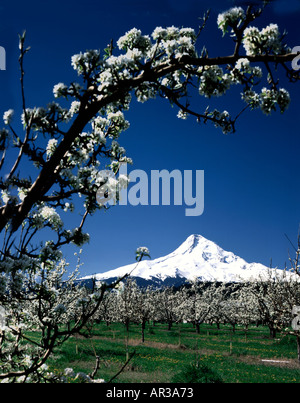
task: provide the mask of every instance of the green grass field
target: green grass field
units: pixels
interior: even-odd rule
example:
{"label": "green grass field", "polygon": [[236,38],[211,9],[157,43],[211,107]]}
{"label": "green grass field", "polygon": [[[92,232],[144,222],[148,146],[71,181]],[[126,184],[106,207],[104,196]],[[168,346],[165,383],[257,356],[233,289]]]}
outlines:
{"label": "green grass field", "polygon": [[92,338],[80,336],[73,337],[66,342],[60,350],[56,351],[49,364],[51,371],[58,374],[68,367],[80,372],[91,373],[95,365],[95,352],[100,358],[100,367],[95,378],[102,378],[107,382],[122,368],[127,358],[135,352],[133,357],[123,371],[113,382],[122,383],[158,383],[179,381],[188,383],[187,374],[187,366],[204,367],[209,370],[224,383],[300,383],[300,365],[297,359],[297,350],[295,337],[278,335],[276,339],[269,338],[269,329],[262,327],[250,327],[247,333],[239,328],[233,333],[229,326],[223,326],[218,330],[215,326],[205,325],[200,326],[200,334],[197,334],[192,325],[188,324],[174,325],[169,332],[166,324],[147,325],[145,332],[145,343],[141,342],[141,329],[140,325],[130,324],[129,338],[123,324],[112,324],[108,326],[104,323],[94,326]]}

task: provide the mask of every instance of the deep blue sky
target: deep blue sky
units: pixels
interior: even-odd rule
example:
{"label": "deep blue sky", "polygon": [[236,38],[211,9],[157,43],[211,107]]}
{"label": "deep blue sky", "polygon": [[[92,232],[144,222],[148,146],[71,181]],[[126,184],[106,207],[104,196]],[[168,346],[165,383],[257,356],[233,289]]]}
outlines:
{"label": "deep blue sky", "polygon": [[[130,129],[121,135],[120,142],[134,162],[132,169],[142,169],[148,172],[155,169],[205,170],[205,209],[203,215],[196,217],[185,217],[185,206],[118,206],[105,213],[100,212],[87,222],[86,230],[91,236],[91,241],[84,249],[82,275],[100,272],[133,262],[135,249],[139,246],[148,246],[153,259],[169,253],[179,246],[191,233],[200,234],[242,257],[249,262],[259,262],[269,266],[271,258],[274,266],[282,267],[292,249],[284,234],[296,243],[300,216],[299,165],[299,83],[291,85],[282,77],[282,85],[290,91],[293,100],[289,109],[283,116],[278,112],[268,117],[259,112],[248,112],[238,121],[236,134],[226,136],[219,130],[210,125],[199,125],[191,118],[185,122],[176,118],[177,110],[171,108],[167,102],[159,99],[143,104],[133,103],[126,117],[131,123]],[[184,26],[198,28],[198,20],[207,8],[211,7],[211,17],[199,48],[205,43],[211,55],[231,54],[232,46],[229,38],[222,38],[222,32],[217,29],[216,20],[217,14],[233,5],[234,1],[121,0],[99,1],[94,0],[76,1],[37,1],[29,0],[25,2],[17,1],[2,1],[0,7],[0,45],[5,47],[7,54],[7,71],[0,71],[0,117],[9,107],[18,110],[21,106],[18,63],[18,33],[27,30],[27,44],[31,46],[31,51],[26,60],[26,89],[28,106],[42,106],[53,100],[52,89],[59,82],[69,83],[77,78],[70,64],[71,55],[87,49],[104,49],[111,39],[116,40],[132,27],[140,28],[144,34],[150,34],[156,26]],[[276,1],[256,24],[261,27],[273,22],[278,23],[282,31],[288,30],[288,42],[291,47],[300,45],[299,23],[300,13],[300,1]],[[240,110],[239,90],[221,100],[221,108],[236,112]],[[207,103],[205,99],[199,97],[195,100],[202,113]]]}

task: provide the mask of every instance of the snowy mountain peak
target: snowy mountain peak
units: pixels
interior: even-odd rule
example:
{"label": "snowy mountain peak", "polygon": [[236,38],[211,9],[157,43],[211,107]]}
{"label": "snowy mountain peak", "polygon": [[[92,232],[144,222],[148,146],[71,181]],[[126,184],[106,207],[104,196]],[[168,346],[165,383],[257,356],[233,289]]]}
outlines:
{"label": "snowy mountain peak", "polygon": [[248,263],[243,259],[230,252],[224,250],[215,243],[198,234],[192,234],[176,249],[168,255],[152,260],[146,260],[141,262],[137,265],[136,263],[124,266],[104,273],[100,273],[93,276],[84,277],[83,279],[95,278],[101,280],[115,279],[129,273],[134,277],[157,284],[177,282],[179,278],[181,282],[197,278],[203,281],[236,282],[254,279],[262,276],[266,276],[268,272],[268,268],[258,263]]}
{"label": "snowy mountain peak", "polygon": [[200,235],[194,234],[192,235],[191,235],[173,252],[176,253],[182,253],[187,252],[191,253],[199,244],[203,239],[203,244],[206,240],[206,242],[210,242],[205,238]]}

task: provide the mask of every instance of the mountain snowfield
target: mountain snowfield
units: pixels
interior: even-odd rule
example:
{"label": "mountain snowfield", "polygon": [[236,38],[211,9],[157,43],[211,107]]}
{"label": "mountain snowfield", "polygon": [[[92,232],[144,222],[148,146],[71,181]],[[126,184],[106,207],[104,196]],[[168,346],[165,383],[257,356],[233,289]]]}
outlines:
{"label": "mountain snowfield", "polygon": [[99,281],[116,279],[128,274],[135,278],[139,278],[151,283],[160,284],[167,283],[172,285],[172,278],[174,283],[183,282],[197,278],[203,281],[236,282],[249,281],[261,278],[267,278],[270,272],[269,268],[259,263],[248,263],[243,259],[230,252],[224,250],[216,244],[200,235],[190,235],[175,251],[165,256],[152,260],[144,260],[139,263],[134,263],[112,270],[90,276],[83,277],[82,280],[94,279]]}

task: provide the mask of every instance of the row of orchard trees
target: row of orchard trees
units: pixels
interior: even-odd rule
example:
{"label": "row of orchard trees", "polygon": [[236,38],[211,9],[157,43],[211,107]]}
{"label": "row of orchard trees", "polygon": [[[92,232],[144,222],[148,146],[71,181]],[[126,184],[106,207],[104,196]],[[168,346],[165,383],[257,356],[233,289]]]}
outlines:
{"label": "row of orchard trees", "polygon": [[139,287],[134,279],[129,278],[124,282],[120,283],[119,287],[106,295],[94,319],[108,322],[122,322],[128,330],[130,323],[137,323],[141,325],[142,341],[144,341],[145,326],[148,321],[167,323],[170,330],[173,323],[189,322],[193,324],[198,333],[202,323],[216,324],[219,328],[220,324],[231,324],[233,332],[238,325],[247,330],[250,324],[261,324],[269,327],[271,337],[275,337],[277,331],[289,332],[296,335],[299,342],[299,336],[291,330],[291,323],[293,319],[293,306],[300,305],[300,287],[299,276],[292,276],[290,272],[284,271],[278,271],[275,276],[270,274],[268,278],[244,283],[233,283],[229,284],[213,282],[209,283],[195,280],[177,290],[170,287],[159,289],[148,287],[143,289]]}

